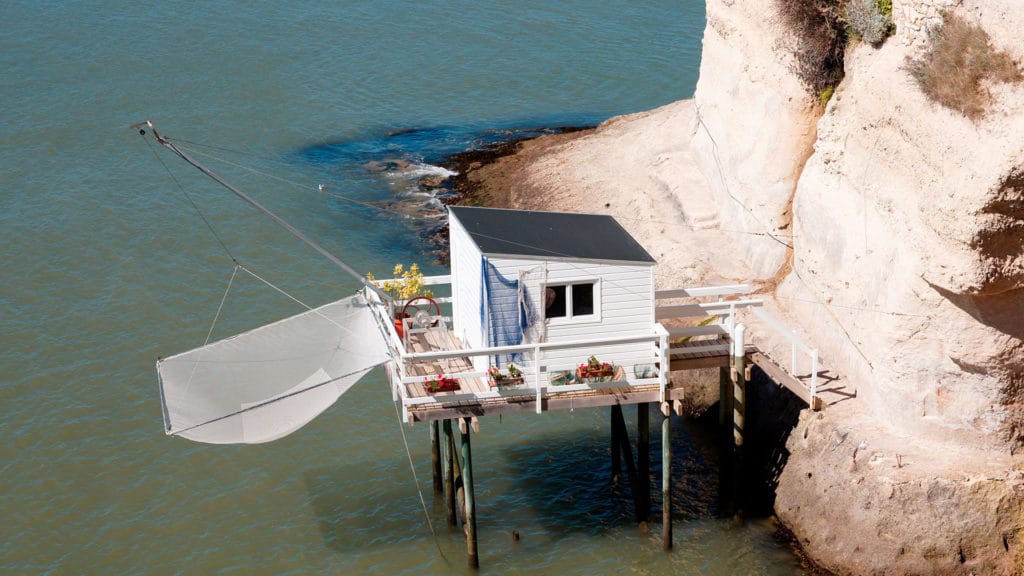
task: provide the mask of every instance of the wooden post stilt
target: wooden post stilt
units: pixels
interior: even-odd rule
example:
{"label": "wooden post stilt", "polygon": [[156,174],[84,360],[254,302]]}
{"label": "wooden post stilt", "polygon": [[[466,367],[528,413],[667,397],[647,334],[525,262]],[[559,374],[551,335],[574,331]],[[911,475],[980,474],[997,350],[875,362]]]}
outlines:
{"label": "wooden post stilt", "polygon": [[471,440],[470,442],[471,429],[469,418],[465,418],[466,428],[461,435],[462,471],[466,518],[466,523],[464,527],[466,536],[468,565],[472,568],[479,568],[477,535],[476,530],[476,512],[472,472]]}
{"label": "wooden post stilt", "polygon": [[622,418],[621,405],[614,405],[611,407],[610,418],[611,452],[612,484],[617,485],[620,479],[621,467],[621,456],[620,441],[616,424],[616,417]]}
{"label": "wooden post stilt", "polygon": [[457,524],[456,516],[455,493],[455,462],[454,447],[451,421],[445,418],[443,425],[445,456],[444,485],[444,495],[448,527],[455,527]]}
{"label": "wooden post stilt", "polygon": [[730,396],[732,387],[731,371],[731,367],[720,367],[720,383],[719,426],[724,430],[731,430],[731,403],[727,400]]}
{"label": "wooden post stilt", "polygon": [[443,486],[441,462],[441,453],[439,433],[439,422],[435,420],[430,423],[431,454],[432,460],[433,488],[435,494],[443,494]]}
{"label": "wooden post stilt", "polygon": [[730,360],[730,366],[721,368],[720,372],[719,439],[719,481],[719,501],[720,513],[722,517],[732,517],[735,509],[736,486],[735,480],[734,435],[733,417],[734,413],[734,385],[735,357]]}
{"label": "wooden post stilt", "polygon": [[672,549],[672,523],[671,519],[672,505],[672,494],[671,490],[672,480],[671,422],[671,413],[663,417],[662,428],[662,496],[663,518],[663,549],[667,551]]}
{"label": "wooden post stilt", "polygon": [[733,430],[734,450],[733,491],[737,504],[734,517],[742,518],[742,502],[739,479],[743,477],[743,450],[745,419],[746,380],[745,363],[745,345],[744,341],[745,329],[744,324],[738,324],[734,331],[735,346],[734,351],[734,359],[733,422]]}
{"label": "wooden post stilt", "polygon": [[638,519],[642,522],[648,522],[650,513],[650,452],[649,403],[637,403],[637,472],[640,488],[640,496],[639,500],[641,508],[638,512]]}

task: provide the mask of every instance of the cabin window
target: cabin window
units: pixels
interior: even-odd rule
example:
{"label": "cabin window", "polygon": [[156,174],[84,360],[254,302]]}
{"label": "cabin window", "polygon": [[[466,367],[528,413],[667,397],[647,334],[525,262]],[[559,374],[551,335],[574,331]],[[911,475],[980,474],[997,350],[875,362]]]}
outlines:
{"label": "cabin window", "polygon": [[595,281],[559,284],[550,284],[545,287],[545,318],[551,319],[558,318],[583,318],[594,319],[596,298]]}

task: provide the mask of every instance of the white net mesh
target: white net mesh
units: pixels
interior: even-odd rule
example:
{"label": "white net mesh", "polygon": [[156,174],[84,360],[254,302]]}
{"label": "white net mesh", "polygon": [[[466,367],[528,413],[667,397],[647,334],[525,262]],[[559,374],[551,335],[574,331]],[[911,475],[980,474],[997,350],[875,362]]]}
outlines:
{"label": "white net mesh", "polygon": [[363,296],[357,295],[157,362],[167,433],[206,443],[261,443],[277,439],[297,430],[331,405],[370,369],[385,362],[389,356],[385,341]]}

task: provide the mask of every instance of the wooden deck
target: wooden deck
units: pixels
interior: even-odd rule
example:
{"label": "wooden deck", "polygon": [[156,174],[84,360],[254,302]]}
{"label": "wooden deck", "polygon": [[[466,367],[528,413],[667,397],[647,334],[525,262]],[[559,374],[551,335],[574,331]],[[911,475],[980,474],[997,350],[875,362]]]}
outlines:
{"label": "wooden deck", "polygon": [[[529,385],[498,389],[490,388],[486,379],[481,377],[468,377],[459,379],[460,389],[452,392],[427,392],[425,385],[426,380],[438,375],[470,372],[474,369],[468,357],[459,357],[432,361],[405,361],[406,375],[424,377],[424,381],[404,384],[408,398],[418,400],[408,406],[410,422],[515,413],[530,413],[538,411],[536,389]],[[543,389],[540,400],[544,411],[634,404],[660,401],[660,388],[658,384],[630,384],[624,380],[614,382],[598,383],[584,389],[560,390],[554,385]],[[671,358],[670,371],[729,366],[728,340],[722,336],[674,343],[670,346]],[[462,349],[461,344],[450,330],[434,330],[409,335],[408,352],[450,351]],[[666,400],[681,401],[684,397],[683,387],[673,387],[670,380],[666,390]]]}

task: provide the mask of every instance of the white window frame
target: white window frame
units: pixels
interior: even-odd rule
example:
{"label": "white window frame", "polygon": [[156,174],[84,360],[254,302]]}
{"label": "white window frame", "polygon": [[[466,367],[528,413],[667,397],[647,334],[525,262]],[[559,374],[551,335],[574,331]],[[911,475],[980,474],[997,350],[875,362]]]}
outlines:
{"label": "white window frame", "polygon": [[[566,316],[550,318],[546,316],[546,306],[544,313],[544,321],[551,325],[596,323],[601,321],[601,283],[599,278],[576,278],[550,282],[543,284],[541,289],[542,301],[548,287],[566,286]],[[577,316],[572,314],[572,286],[581,284],[593,284],[593,313]]]}

